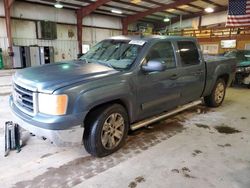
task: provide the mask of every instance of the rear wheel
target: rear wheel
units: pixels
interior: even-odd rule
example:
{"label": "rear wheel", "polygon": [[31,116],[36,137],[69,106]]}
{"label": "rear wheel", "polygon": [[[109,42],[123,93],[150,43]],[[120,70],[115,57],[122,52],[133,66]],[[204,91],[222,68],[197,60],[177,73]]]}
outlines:
{"label": "rear wheel", "polygon": [[225,95],[226,91],[226,85],[224,80],[222,79],[218,79],[216,82],[216,83],[213,89],[211,94],[208,96],[204,97],[204,100],[207,106],[212,107],[217,107],[221,105],[224,100]]}
{"label": "rear wheel", "polygon": [[90,114],[86,122],[83,140],[85,148],[91,155],[99,157],[103,157],[108,155],[118,150],[124,143],[127,136],[128,130],[128,116],[126,111],[123,106],[117,104],[113,105],[99,108]]}

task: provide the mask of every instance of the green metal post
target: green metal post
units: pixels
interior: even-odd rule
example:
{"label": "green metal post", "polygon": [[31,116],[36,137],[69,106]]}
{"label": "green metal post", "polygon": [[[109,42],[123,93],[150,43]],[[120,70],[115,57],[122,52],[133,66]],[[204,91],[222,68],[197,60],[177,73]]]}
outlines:
{"label": "green metal post", "polygon": [[0,47],[0,69],[3,69],[4,65],[3,67],[3,60],[2,53],[2,49]]}

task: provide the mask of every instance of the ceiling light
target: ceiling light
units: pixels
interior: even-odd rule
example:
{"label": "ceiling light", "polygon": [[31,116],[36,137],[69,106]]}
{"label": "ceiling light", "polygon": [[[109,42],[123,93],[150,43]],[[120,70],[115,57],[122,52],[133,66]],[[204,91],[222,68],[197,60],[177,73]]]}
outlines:
{"label": "ceiling light", "polygon": [[163,22],[164,21],[165,22],[169,22],[170,20],[170,18],[164,18]]}
{"label": "ceiling light", "polygon": [[112,9],[111,12],[117,14],[122,14],[122,12],[123,11],[119,10]]}
{"label": "ceiling light", "polygon": [[209,7],[205,9],[205,12],[210,13],[214,12],[214,9],[210,7]]}
{"label": "ceiling light", "polygon": [[59,9],[63,8],[63,6],[58,0],[54,5],[54,7]]}
{"label": "ceiling light", "polygon": [[141,0],[131,0],[131,3],[137,4],[141,2]]}

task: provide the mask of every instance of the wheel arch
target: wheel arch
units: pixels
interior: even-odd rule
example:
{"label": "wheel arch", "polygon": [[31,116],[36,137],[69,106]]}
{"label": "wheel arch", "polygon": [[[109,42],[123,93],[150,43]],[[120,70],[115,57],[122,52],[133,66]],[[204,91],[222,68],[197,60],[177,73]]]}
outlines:
{"label": "wheel arch", "polygon": [[224,80],[226,85],[230,84],[229,83],[229,74],[225,73],[226,74],[222,74],[217,77],[217,81],[219,79],[223,79]]}
{"label": "wheel arch", "polygon": [[116,100],[107,101],[103,103],[99,104],[97,104],[89,109],[88,113],[85,116],[83,122],[83,126],[84,126],[88,123],[86,123],[89,119],[92,113],[97,110],[101,108],[104,108],[114,104],[119,104],[124,107],[125,110],[127,111],[129,122],[131,122],[132,116],[132,112],[131,107],[127,101],[123,99],[114,99]]}

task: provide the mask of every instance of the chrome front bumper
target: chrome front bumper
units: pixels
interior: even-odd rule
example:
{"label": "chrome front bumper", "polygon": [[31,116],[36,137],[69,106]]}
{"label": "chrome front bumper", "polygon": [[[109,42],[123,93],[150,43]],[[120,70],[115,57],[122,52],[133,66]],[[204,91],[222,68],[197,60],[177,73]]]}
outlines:
{"label": "chrome front bumper", "polygon": [[61,130],[52,130],[40,128],[26,122],[20,118],[18,117],[13,113],[12,113],[14,120],[15,123],[19,124],[19,126],[40,138],[45,138],[49,140],[55,144],[55,145],[63,147],[70,146],[78,145],[82,143],[82,140],[84,128],[81,125],[77,126],[71,127],[71,129]]}

